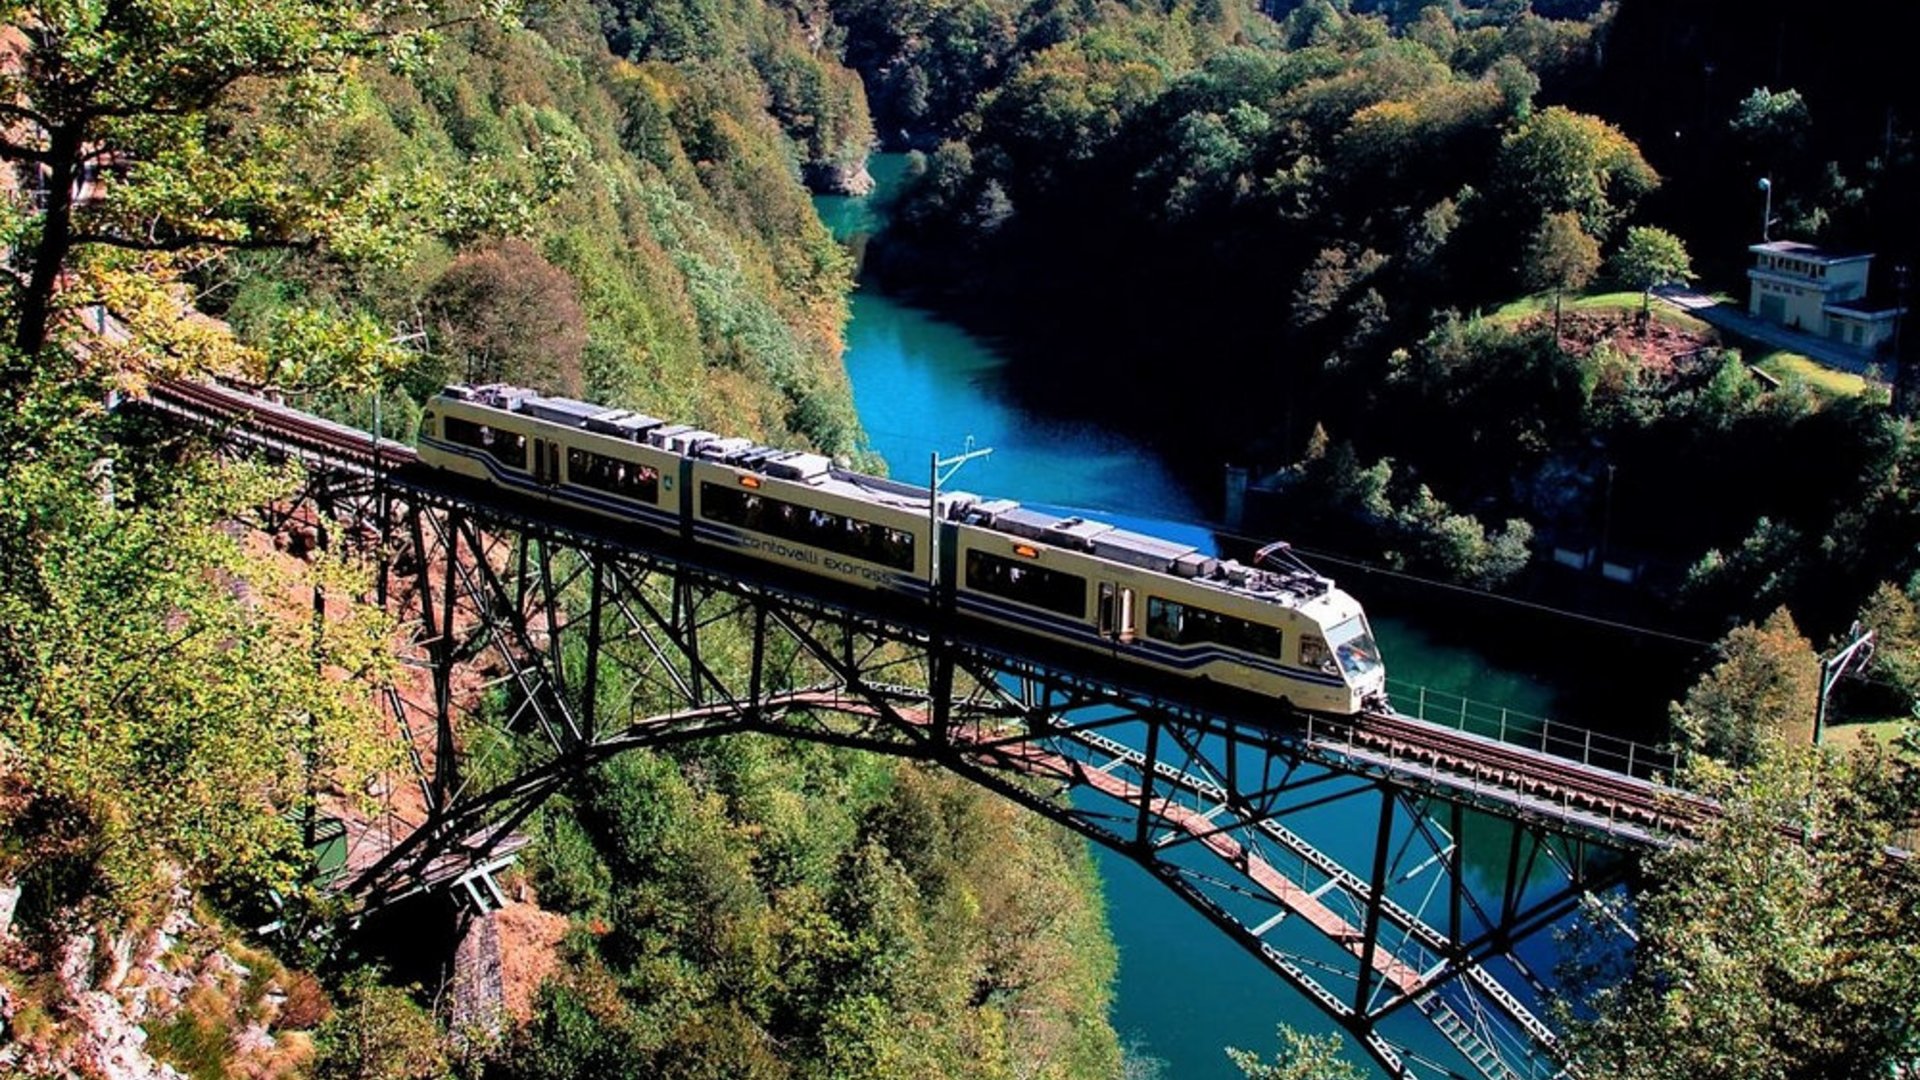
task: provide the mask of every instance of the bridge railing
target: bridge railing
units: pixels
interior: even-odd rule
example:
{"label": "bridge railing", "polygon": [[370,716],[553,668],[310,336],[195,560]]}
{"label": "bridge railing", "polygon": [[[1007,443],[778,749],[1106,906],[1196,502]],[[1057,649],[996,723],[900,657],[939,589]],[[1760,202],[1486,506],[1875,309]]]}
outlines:
{"label": "bridge railing", "polygon": [[1677,763],[1671,750],[1556,721],[1547,718],[1399,680],[1389,679],[1388,688],[1395,711],[1418,720],[1575,761],[1611,772],[1648,779],[1673,777]]}

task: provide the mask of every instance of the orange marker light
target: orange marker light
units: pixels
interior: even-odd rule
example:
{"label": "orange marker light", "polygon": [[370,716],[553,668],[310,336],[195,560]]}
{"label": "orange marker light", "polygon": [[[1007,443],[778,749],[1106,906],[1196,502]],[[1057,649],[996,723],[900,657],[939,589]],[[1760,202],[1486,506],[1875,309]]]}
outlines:
{"label": "orange marker light", "polygon": [[760,487],[761,483],[758,477],[750,475],[742,475],[739,479],[742,486],[749,488],[756,489]]}
{"label": "orange marker light", "polygon": [[1037,558],[1039,554],[1036,548],[1026,545],[1015,545],[1013,549],[1015,554],[1025,558]]}

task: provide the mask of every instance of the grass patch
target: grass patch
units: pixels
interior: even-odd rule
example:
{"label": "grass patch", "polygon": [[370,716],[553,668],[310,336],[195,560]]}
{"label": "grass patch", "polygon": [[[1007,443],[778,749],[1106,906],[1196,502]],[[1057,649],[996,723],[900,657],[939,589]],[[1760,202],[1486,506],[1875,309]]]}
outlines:
{"label": "grass patch", "polygon": [[1784,382],[1801,382],[1820,396],[1832,399],[1856,397],[1865,393],[1871,385],[1862,376],[1825,367],[1802,354],[1777,349],[1760,354],[1748,362]]}
{"label": "grass patch", "polygon": [[1882,747],[1891,749],[1904,730],[1916,723],[1912,717],[1895,717],[1886,719],[1832,724],[1826,727],[1823,736],[1824,741],[1850,749],[1859,746],[1864,739],[1870,738],[1878,742]]}
{"label": "grass patch", "polygon": [[172,1018],[148,1028],[147,1050],[157,1058],[173,1066],[194,1080],[225,1080],[234,1032],[230,1019],[232,1004],[210,987],[200,986],[190,991],[181,1009]]}
{"label": "grass patch", "polygon": [[[1562,303],[1562,313],[1615,314],[1625,317],[1637,317],[1644,299],[1640,292],[1629,290],[1596,293],[1565,297]],[[1537,315],[1551,315],[1554,301],[1550,295],[1523,297],[1503,305],[1484,316],[1496,324],[1516,323]],[[1711,326],[1702,320],[1660,302],[1656,299],[1650,309],[1653,320],[1661,325],[1696,334],[1713,333]]]}

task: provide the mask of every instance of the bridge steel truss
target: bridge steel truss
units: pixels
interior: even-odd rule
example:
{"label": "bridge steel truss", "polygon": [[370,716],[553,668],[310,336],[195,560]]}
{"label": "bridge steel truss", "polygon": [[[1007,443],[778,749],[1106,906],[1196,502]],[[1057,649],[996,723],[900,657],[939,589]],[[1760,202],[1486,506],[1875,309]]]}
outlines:
{"label": "bridge steel truss", "polygon": [[[1556,1034],[1536,1013],[1539,986],[1514,947],[1570,914],[1590,892],[1616,884],[1631,865],[1604,830],[1581,831],[1414,771],[1354,740],[1351,726],[1285,715],[1262,722],[1181,703],[936,632],[925,620],[886,617],[622,540],[612,530],[402,484],[314,473],[307,493],[324,517],[356,522],[355,536],[381,536],[382,588],[413,626],[406,663],[431,674],[432,702],[388,696],[416,754],[430,817],[352,883],[373,907],[409,894],[450,856],[478,866],[542,803],[597,762],[630,749],[752,731],[933,762],[1131,858],[1354,1036],[1394,1076],[1412,1076],[1419,1065],[1457,1074],[1427,1049],[1409,1049],[1395,1014],[1421,1014],[1476,1074],[1495,1079],[1558,1074]],[[1366,852],[1351,869],[1288,822],[1357,814],[1372,828],[1337,837],[1343,853]],[[472,738],[479,723],[504,724],[520,748],[512,775],[501,776]],[[1467,815],[1502,812],[1498,851],[1466,864]],[[462,669],[483,673],[494,704],[489,719],[464,714],[454,687]]]}
{"label": "bridge steel truss", "polygon": [[[1649,833],[1382,748],[1350,721],[1237,704],[1198,706],[1090,674],[1069,658],[1040,660],[955,633],[938,613],[821,595],[754,565],[728,565],[636,529],[523,502],[416,468],[389,470],[229,431],[245,449],[301,459],[308,475],[299,499],[274,513],[315,524],[321,544],[378,561],[377,593],[408,629],[403,667],[426,673],[430,694],[387,692],[426,803],[426,820],[361,868],[348,887],[374,909],[494,860],[537,807],[605,759],[629,750],[752,731],[897,756],[943,767],[1131,859],[1348,1032],[1393,1076],[1480,1076],[1492,1080],[1570,1075],[1554,1030],[1537,1012],[1546,990],[1517,949],[1628,877]],[[511,767],[496,759],[511,739]]]}

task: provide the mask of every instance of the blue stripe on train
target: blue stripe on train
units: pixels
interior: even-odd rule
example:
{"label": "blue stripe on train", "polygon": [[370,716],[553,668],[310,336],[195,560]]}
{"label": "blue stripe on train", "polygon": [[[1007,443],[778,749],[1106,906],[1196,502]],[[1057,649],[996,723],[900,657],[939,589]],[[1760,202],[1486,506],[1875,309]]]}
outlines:
{"label": "blue stripe on train", "polygon": [[645,504],[603,496],[571,484],[548,487],[503,466],[490,455],[460,445],[422,436],[421,442],[444,452],[469,459],[483,465],[496,482],[504,486],[596,510],[638,519],[646,524],[677,530],[679,522],[678,514]]}
{"label": "blue stripe on train", "polygon": [[[694,533],[697,539],[722,543],[732,547],[745,549],[750,547],[748,537],[759,538],[790,545],[797,551],[814,552],[818,549],[749,531],[696,519],[694,525]],[[913,576],[896,572],[875,571],[886,576],[866,579],[877,585],[895,588],[923,598],[930,588],[925,581]],[[757,553],[774,561],[782,561],[779,556],[760,549]],[[848,575],[835,575],[844,579]]]}

